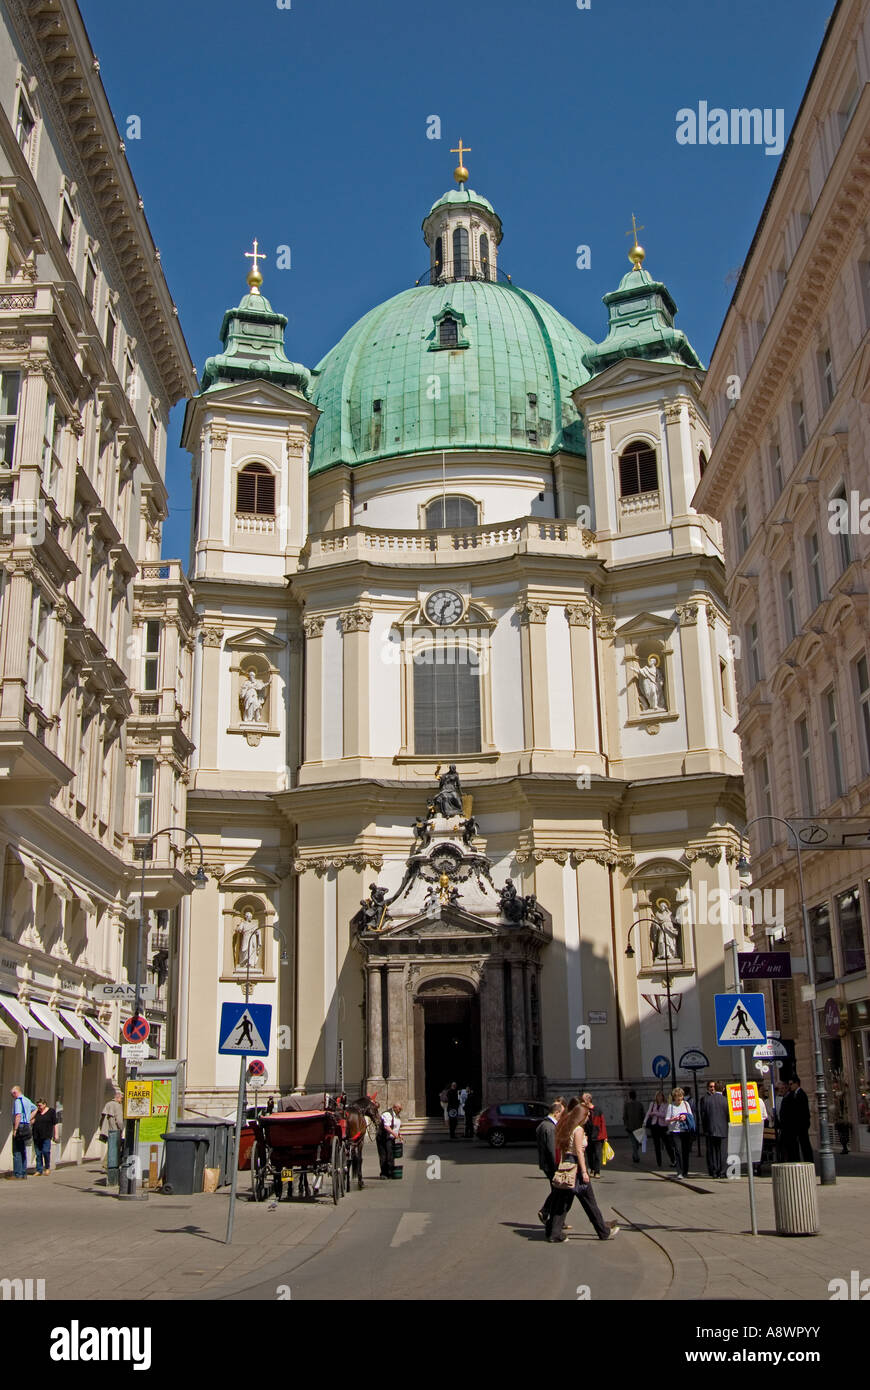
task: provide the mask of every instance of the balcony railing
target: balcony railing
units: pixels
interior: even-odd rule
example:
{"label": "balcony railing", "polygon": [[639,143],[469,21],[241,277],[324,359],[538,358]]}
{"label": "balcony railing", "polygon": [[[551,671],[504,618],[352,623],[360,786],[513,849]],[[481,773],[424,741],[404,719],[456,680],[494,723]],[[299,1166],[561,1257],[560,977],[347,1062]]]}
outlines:
{"label": "balcony railing", "polygon": [[300,559],[305,568],[376,557],[383,563],[437,565],[467,562],[472,551],[480,558],[487,558],[489,554],[515,552],[570,555],[581,558],[592,558],[596,554],[594,533],[580,529],[574,521],[559,519],[523,518],[498,524],[430,531],[384,530],[355,526],[310,537]]}
{"label": "balcony railing", "polygon": [[488,264],[460,264],[456,269],[452,262],[447,262],[443,267],[429,268],[415,281],[415,286],[427,285],[438,286],[450,283],[472,281],[506,283],[512,284],[511,275]]}

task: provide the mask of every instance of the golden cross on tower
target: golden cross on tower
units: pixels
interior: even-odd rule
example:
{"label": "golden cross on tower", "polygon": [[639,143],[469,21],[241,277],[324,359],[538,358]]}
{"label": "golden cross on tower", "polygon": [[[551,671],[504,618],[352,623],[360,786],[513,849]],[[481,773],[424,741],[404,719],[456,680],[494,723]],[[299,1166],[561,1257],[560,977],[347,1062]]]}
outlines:
{"label": "golden cross on tower", "polygon": [[636,270],[641,268],[645,255],[645,250],[638,242],[638,230],[645,230],[643,223],[639,228],[636,222],[635,215],[632,213],[632,228],[624,234],[633,236],[633,246],[627,256]]}
{"label": "golden cross on tower", "polygon": [[454,178],[460,185],[466,182],[469,177],[469,173],[463,162],[463,155],[472,152],[470,147],[464,147],[460,137],[458,147],[450,150],[451,153],[457,153],[459,156],[459,164],[454,172]]}
{"label": "golden cross on tower", "polygon": [[263,277],[258,268],[258,260],[266,258],[264,253],[259,253],[258,248],[258,241],[255,237],[253,244],[253,252],[249,253],[244,253],[246,258],[252,259],[253,263],[252,268],[247,277],[247,282],[253,295],[260,295],[260,286],[263,282]]}

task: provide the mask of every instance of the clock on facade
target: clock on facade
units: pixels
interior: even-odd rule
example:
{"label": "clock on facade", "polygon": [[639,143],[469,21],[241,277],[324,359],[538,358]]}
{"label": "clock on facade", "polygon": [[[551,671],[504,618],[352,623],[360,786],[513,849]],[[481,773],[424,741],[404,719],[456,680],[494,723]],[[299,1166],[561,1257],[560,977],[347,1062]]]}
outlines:
{"label": "clock on facade", "polygon": [[449,625],[458,621],[463,611],[463,601],[460,595],[450,590],[443,589],[433,592],[426,600],[424,606],[424,613],[434,625]]}

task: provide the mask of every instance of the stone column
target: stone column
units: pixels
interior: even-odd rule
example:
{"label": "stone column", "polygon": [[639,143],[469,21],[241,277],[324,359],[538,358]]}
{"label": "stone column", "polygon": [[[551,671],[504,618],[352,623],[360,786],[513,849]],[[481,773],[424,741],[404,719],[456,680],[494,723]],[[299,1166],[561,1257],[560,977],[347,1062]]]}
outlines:
{"label": "stone column", "polygon": [[[569,624],[575,734],[575,751],[580,755],[595,759],[596,765],[600,752],[597,718],[599,694],[596,685],[596,667],[593,650],[594,639],[592,629],[593,606],[589,599],[565,604],[565,612]],[[590,771],[600,769],[594,764],[590,764]]]}
{"label": "stone column", "polygon": [[322,617],[313,616],[302,620],[306,638],[305,683],[305,700],[306,726],[304,733],[303,762],[322,762],[323,754],[323,645],[322,640],[324,621]]}
{"label": "stone column", "polygon": [[343,757],[367,757],[369,752],[369,632],[373,612],[360,606],[341,613],[343,666]]}
{"label": "stone column", "polygon": [[519,1076],[528,1074],[526,1018],[524,991],[523,967],[521,962],[511,961],[511,1005],[513,1025],[513,1047],[514,1073]]}
{"label": "stone column", "polygon": [[369,1085],[383,1080],[382,1017],[381,985],[382,981],[380,961],[367,967],[366,1020],[367,1030],[367,1081]]}
{"label": "stone column", "polygon": [[521,625],[521,648],[523,703],[524,741],[527,749],[546,749],[550,747],[549,685],[547,663],[546,623],[549,604],[522,597],[517,603],[516,609]]}
{"label": "stone column", "polygon": [[389,1032],[389,1100],[403,1103],[407,1100],[408,1084],[408,1061],[407,1034],[404,1002],[404,965],[390,964],[387,968],[387,1017]]}

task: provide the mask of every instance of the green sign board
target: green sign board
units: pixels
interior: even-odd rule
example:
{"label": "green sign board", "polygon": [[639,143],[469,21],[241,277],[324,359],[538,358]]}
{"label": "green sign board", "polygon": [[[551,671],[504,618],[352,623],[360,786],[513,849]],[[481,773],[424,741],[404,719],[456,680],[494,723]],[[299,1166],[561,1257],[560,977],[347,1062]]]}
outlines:
{"label": "green sign board", "polygon": [[152,1097],[152,1112],[150,1117],[139,1121],[139,1143],[160,1142],[169,1124],[172,1093],[172,1078],[153,1078]]}

